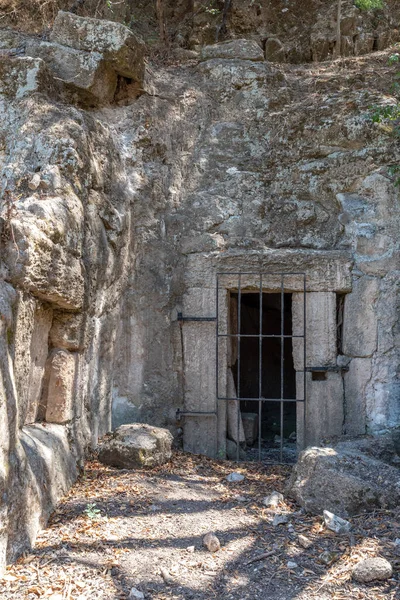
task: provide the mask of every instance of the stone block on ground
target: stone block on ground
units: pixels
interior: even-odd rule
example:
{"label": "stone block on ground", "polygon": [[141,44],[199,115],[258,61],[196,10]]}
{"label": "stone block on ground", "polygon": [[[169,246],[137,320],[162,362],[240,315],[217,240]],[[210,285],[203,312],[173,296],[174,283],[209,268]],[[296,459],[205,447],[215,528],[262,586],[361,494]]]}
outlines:
{"label": "stone block on ground", "polygon": [[151,426],[146,424],[135,423],[131,424],[122,425],[114,431],[111,437],[102,443],[99,453],[99,460],[104,463],[112,466],[130,469],[139,468],[153,467],[166,463],[171,457],[171,449],[173,438],[170,432],[166,429]]}
{"label": "stone block on ground", "polygon": [[[237,445],[234,441],[227,439],[226,442],[226,455],[228,460],[237,460]],[[239,446],[239,460],[246,460],[246,451],[244,450]]]}
{"label": "stone block on ground", "polygon": [[102,54],[98,52],[87,52],[81,51],[55,43],[47,42],[39,42],[35,40],[28,43],[26,50],[29,55],[43,59],[49,67],[51,71],[71,89],[79,94],[80,100],[88,104],[107,103],[113,100],[117,85],[117,76],[114,70],[105,60]]}
{"label": "stone block on ground", "polygon": [[264,61],[264,55],[262,49],[255,41],[243,39],[236,39],[238,40],[233,40],[203,47],[201,51],[201,59],[206,60],[218,58],[227,59],[236,59],[254,61]]}
{"label": "stone block on ground", "polygon": [[78,16],[69,12],[59,11],[54,23],[50,38],[52,42],[82,51],[102,54],[105,60],[118,74],[139,82],[143,81],[145,66],[144,62],[145,44],[131,30],[119,23],[98,19]]}
{"label": "stone block on ground", "polygon": [[400,473],[398,469],[364,454],[354,452],[351,442],[342,442],[339,448],[330,448],[312,447],[305,450],[300,455],[289,482],[287,492],[289,496],[295,499],[309,512],[319,514],[326,510],[330,511],[342,517],[346,517],[370,510],[392,508],[396,507],[400,501]]}
{"label": "stone block on ground", "polygon": [[385,559],[380,557],[372,558],[372,557],[359,561],[353,569],[352,574],[353,578],[360,583],[369,583],[373,581],[380,581],[388,579],[392,576],[393,570],[392,565]]}
{"label": "stone block on ground", "polygon": [[246,413],[242,412],[241,417],[242,415],[242,421],[246,442],[250,447],[255,443],[258,438],[258,413]]}

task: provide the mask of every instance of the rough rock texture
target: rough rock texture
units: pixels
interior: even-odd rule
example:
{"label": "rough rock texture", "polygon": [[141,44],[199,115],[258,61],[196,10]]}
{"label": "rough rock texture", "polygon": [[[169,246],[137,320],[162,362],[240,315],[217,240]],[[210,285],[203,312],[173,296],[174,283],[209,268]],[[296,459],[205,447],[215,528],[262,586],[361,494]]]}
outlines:
{"label": "rough rock texture", "polygon": [[264,61],[264,55],[261,48],[257,43],[250,40],[243,39],[239,39],[203,47],[201,53],[201,59],[206,60],[218,58],[221,59],[235,59],[255,61]]}
{"label": "rough rock texture", "polygon": [[[220,310],[226,310],[228,293],[237,286],[233,271],[306,271],[308,289],[325,322],[308,336],[313,358],[331,369],[323,382],[305,374],[312,406],[319,408],[307,413],[303,441],[332,434],[378,432],[397,426],[400,419],[398,369],[399,210],[398,191],[388,166],[399,160],[399,146],[370,119],[369,106],[390,103],[387,53],[315,66],[279,66],[263,61],[245,60],[241,49],[231,43],[230,57],[152,69],[146,92],[132,102],[93,110],[78,108],[41,58],[23,57],[0,60],[0,168],[1,172],[0,303],[0,423],[3,434],[0,442],[1,556],[14,557],[14,548],[28,544],[39,521],[49,512],[37,502],[31,509],[32,525],[20,517],[31,479],[22,439],[24,427],[57,428],[64,443],[58,446],[68,465],[59,467],[67,485],[77,473],[71,466],[111,428],[111,423],[147,422],[177,432],[176,409],[208,412],[207,417],[187,417],[182,424],[185,449],[214,455],[226,453],[227,419],[215,398],[217,375],[224,386],[233,385],[227,376],[229,352],[224,346],[217,374],[215,357],[215,322],[178,321],[178,315],[213,318],[216,314],[216,272],[227,271]],[[375,505],[390,504],[394,478],[391,470],[385,497],[375,493],[373,481],[365,497]],[[341,341],[333,316],[344,294],[344,324]],[[350,489],[365,491],[366,484],[342,471]],[[292,278],[285,281],[295,304],[302,289]],[[296,376],[297,390],[305,389],[301,361]],[[33,474],[44,468],[52,479],[56,472],[37,460]],[[323,455],[323,464],[336,471],[336,458]],[[371,470],[376,460],[362,457],[361,468]],[[97,51],[105,55],[104,39],[100,36]],[[39,425],[47,416],[62,423]],[[358,463],[346,452],[346,465]],[[357,318],[345,318],[359,306]],[[325,342],[317,353],[318,335]],[[15,497],[5,494],[10,488],[18,491]],[[338,363],[350,367],[345,375]]]}
{"label": "rough rock texture", "polygon": [[355,580],[361,583],[369,583],[375,581],[380,581],[388,579],[393,575],[393,569],[390,563],[384,558],[377,557],[375,558],[368,558],[361,561],[355,566],[352,572],[352,575]]}
{"label": "rough rock texture", "polygon": [[99,454],[99,460],[104,463],[113,466],[124,468],[142,468],[158,466],[168,461],[171,457],[171,450],[173,438],[171,434],[168,430],[143,424],[130,424],[128,425],[123,425],[114,431],[112,437],[101,444]]}
{"label": "rough rock texture", "polygon": [[288,494],[295,499],[308,511],[314,513],[320,513],[324,510],[330,511],[341,517],[349,516],[375,508],[393,508],[397,506],[400,500],[400,474],[398,469],[366,455],[356,451],[351,442],[341,443],[340,448],[322,448],[312,447],[302,452],[294,469],[287,490]]}
{"label": "rough rock texture", "polygon": [[83,18],[69,12],[60,11],[55,20],[51,34],[51,40],[55,43],[91,53],[100,53],[108,64],[120,75],[142,82],[144,74],[144,64],[145,46],[143,42],[125,26],[109,21],[87,18]]}

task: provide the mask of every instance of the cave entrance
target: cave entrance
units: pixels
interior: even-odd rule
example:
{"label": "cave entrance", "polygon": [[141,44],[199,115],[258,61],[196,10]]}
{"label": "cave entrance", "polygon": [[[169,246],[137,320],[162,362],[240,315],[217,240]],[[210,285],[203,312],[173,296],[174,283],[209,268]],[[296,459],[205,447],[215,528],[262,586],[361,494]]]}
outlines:
{"label": "cave entrance", "polygon": [[[304,414],[303,405],[299,413],[298,404],[304,402],[305,394],[303,373],[295,369],[294,354],[303,348],[305,353],[305,323],[293,325],[292,305],[293,293],[282,286],[276,290],[264,290],[260,279],[259,291],[239,286],[228,291],[227,304],[227,325],[225,334],[217,330],[217,337],[227,338],[226,396],[217,398],[227,401],[227,446],[236,448],[237,459],[279,462],[295,462],[297,453],[296,437],[299,418]],[[295,328],[297,335],[292,334]]]}

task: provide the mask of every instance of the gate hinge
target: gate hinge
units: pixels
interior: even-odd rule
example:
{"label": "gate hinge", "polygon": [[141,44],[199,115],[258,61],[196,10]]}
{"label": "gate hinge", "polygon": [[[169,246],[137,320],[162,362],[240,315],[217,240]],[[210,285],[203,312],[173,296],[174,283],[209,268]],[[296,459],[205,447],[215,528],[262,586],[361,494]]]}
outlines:
{"label": "gate hinge", "polygon": [[216,411],[182,411],[178,408],[176,412],[176,417],[177,421],[180,421],[182,417],[212,417],[217,415]]}
{"label": "gate hinge", "polygon": [[216,321],[216,317],[198,317],[190,316],[184,317],[182,313],[178,312],[177,316],[177,320],[183,322],[193,321],[196,322],[211,322]]}

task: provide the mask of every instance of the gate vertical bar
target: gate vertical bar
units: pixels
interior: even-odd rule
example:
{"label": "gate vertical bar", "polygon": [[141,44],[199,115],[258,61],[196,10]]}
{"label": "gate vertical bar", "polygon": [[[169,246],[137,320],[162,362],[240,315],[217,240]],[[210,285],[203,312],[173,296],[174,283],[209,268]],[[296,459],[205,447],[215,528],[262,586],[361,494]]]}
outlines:
{"label": "gate vertical bar", "polygon": [[[216,413],[217,417],[216,436],[216,457],[218,457],[220,448],[219,445],[219,423],[220,403],[218,402],[219,394],[219,276],[217,272],[216,283],[216,342]],[[226,447],[223,443],[222,448]]]}
{"label": "gate vertical bar", "polygon": [[262,409],[262,347],[263,321],[263,283],[262,272],[260,275],[259,300],[259,381],[258,406],[259,410],[258,423],[258,445],[259,461],[261,461],[261,431]]}
{"label": "gate vertical bar", "polygon": [[283,463],[283,409],[284,405],[283,401],[284,395],[284,277],[282,273],[281,278],[281,361],[281,365],[280,395],[281,399],[280,406],[280,462]]}
{"label": "gate vertical bar", "polygon": [[306,331],[306,324],[307,320],[306,313],[306,274],[304,274],[303,279],[303,342],[303,399],[303,437],[303,443],[306,448],[306,412],[307,408],[306,397],[306,373],[307,375],[306,366],[306,359],[307,355],[306,348],[306,338],[307,340]]}
{"label": "gate vertical bar", "polygon": [[238,359],[237,382],[237,449],[236,447],[237,455],[237,462],[239,462],[240,456],[240,448],[239,444],[240,440],[240,390],[241,381],[240,379],[241,357],[241,336],[240,338],[241,330],[241,273],[238,276],[238,332],[237,343]]}

